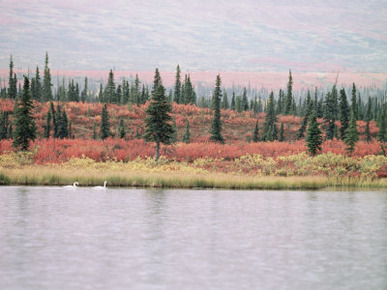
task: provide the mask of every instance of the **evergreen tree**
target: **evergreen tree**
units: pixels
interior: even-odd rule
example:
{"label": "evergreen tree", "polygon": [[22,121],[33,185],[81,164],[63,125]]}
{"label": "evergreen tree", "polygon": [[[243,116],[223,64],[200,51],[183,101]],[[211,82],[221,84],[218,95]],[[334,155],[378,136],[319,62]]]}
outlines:
{"label": "evergreen tree", "polygon": [[49,110],[46,117],[46,125],[44,127],[44,138],[48,139],[49,137],[50,139],[51,123],[52,115],[50,110]]}
{"label": "evergreen tree", "polygon": [[252,139],[254,143],[255,141],[255,143],[259,141],[259,128],[258,121],[257,119],[253,133],[253,137]]}
{"label": "evergreen tree", "polygon": [[51,77],[50,68],[49,70],[48,63],[48,54],[46,51],[45,64],[44,73],[42,89],[42,97],[41,99],[45,102],[53,100]]}
{"label": "evergreen tree", "polygon": [[16,75],[13,71],[14,66],[12,56],[12,54],[10,58],[10,63],[9,68],[10,66],[9,77],[8,96],[8,98],[12,99],[16,99],[17,95],[17,79]]}
{"label": "evergreen tree", "polygon": [[104,95],[103,91],[104,92],[102,83],[101,82],[98,94],[98,101],[101,103],[105,103],[106,101]]}
{"label": "evergreen tree", "polygon": [[353,83],[352,90],[351,106],[351,110],[354,114],[355,120],[357,120],[358,114],[358,110],[356,94],[356,88],[355,83]]}
{"label": "evergreen tree", "polygon": [[101,117],[100,132],[100,137],[103,141],[104,140],[110,136],[111,136],[110,128],[109,117],[106,104],[105,103],[102,109]]}
{"label": "evergreen tree", "polygon": [[186,75],[184,84],[182,87],[181,98],[180,102],[186,104],[196,104],[196,94],[193,87],[190,79],[190,75]]}
{"label": "evergreen tree", "polygon": [[41,83],[39,69],[37,65],[36,70],[35,77],[31,83],[31,87],[32,97],[34,100],[40,101],[41,99],[41,95],[42,87]]}
{"label": "evergreen tree", "polygon": [[225,89],[223,92],[223,97],[222,101],[221,108],[225,109],[229,109],[229,103],[227,93]]}
{"label": "evergreen tree", "polygon": [[314,156],[319,152],[320,152],[322,148],[321,146],[323,142],[322,135],[322,133],[319,127],[319,125],[317,121],[316,112],[314,111],[311,116],[308,128],[306,139],[308,150],[312,156]]}
{"label": "evergreen tree", "polygon": [[8,139],[9,135],[10,122],[9,117],[9,112],[7,111],[1,111],[0,114],[0,140],[4,139]]}
{"label": "evergreen tree", "polygon": [[246,111],[250,108],[249,107],[247,96],[247,92],[246,87],[244,87],[242,99],[242,110]]}
{"label": "evergreen tree", "polygon": [[54,128],[53,136],[54,138],[58,138],[58,127],[57,116],[57,112],[55,110],[53,102],[51,100],[50,104],[50,108],[49,110],[51,113],[53,124],[53,130]]}
{"label": "evergreen tree", "polygon": [[279,94],[278,103],[277,101],[277,106],[276,110],[277,114],[281,114],[284,113],[283,110],[284,106],[283,102],[284,104],[284,94],[282,90],[283,89],[280,89]]}
{"label": "evergreen tree", "polygon": [[140,86],[141,83],[137,74],[136,75],[133,85],[131,89],[131,95],[132,103],[134,103],[138,105],[140,105],[141,101],[141,97]]}
{"label": "evergreen tree", "polygon": [[24,83],[22,96],[19,104],[15,113],[15,130],[14,135],[13,146],[23,151],[28,150],[30,142],[36,140],[36,127],[33,116],[32,111],[34,107],[32,101],[30,93],[29,79],[24,75]]}
{"label": "evergreen tree", "polygon": [[243,111],[243,104],[242,97],[238,95],[236,98],[236,110],[239,114],[240,113]]}
{"label": "evergreen tree", "polygon": [[281,123],[280,131],[279,135],[279,139],[277,139],[281,142],[285,141],[284,125],[284,123]]}
{"label": "evergreen tree", "polygon": [[127,104],[129,100],[130,91],[129,84],[127,80],[123,79],[122,84],[122,92],[120,101],[121,105]]}
{"label": "evergreen tree", "polygon": [[362,120],[364,119],[363,108],[364,110],[361,99],[360,92],[358,94],[357,107],[358,105],[357,111],[358,115],[357,116],[357,120]]}
{"label": "evergreen tree", "polygon": [[87,99],[88,101],[88,79],[89,78],[85,77],[84,82],[84,87],[81,94],[81,100],[83,104]]}
{"label": "evergreen tree", "polygon": [[181,103],[181,90],[182,88],[180,72],[181,73],[180,67],[181,66],[177,65],[176,72],[176,76],[174,90],[173,98],[174,102],[179,103],[177,104]]}
{"label": "evergreen tree", "polygon": [[386,104],[384,104],[381,109],[382,109],[382,114],[381,112],[380,118],[378,123],[379,127],[379,130],[377,136],[379,142],[385,142],[387,141],[386,122],[387,121],[386,114]]}
{"label": "evergreen tree", "polygon": [[159,159],[159,152],[161,143],[168,145],[172,143],[172,140],[174,132],[173,128],[171,124],[172,118],[170,114],[172,111],[172,105],[168,100],[165,95],[165,91],[158,69],[156,68],[155,72],[153,89],[151,94],[152,98],[148,107],[146,111],[148,115],[145,120],[145,131],[144,138],[146,141],[155,142],[156,146],[155,162]]}
{"label": "evergreen tree", "polygon": [[126,135],[126,132],[123,118],[120,118],[118,131],[118,135],[120,139],[124,139]]}
{"label": "evergreen tree", "polygon": [[145,86],[143,83],[141,94],[141,98],[140,96],[141,100],[141,104],[145,104],[147,100],[146,92],[145,90]]}
{"label": "evergreen tree", "polygon": [[331,92],[328,92],[325,102],[324,111],[324,121],[325,125],[326,137],[328,140],[332,140],[334,138],[335,128],[335,124],[337,113],[337,94],[336,85],[334,85]]}
{"label": "evergreen tree", "polygon": [[116,93],[116,97],[118,102],[121,103],[122,99],[123,99],[123,95],[122,86],[119,84],[117,87]]}
{"label": "evergreen tree", "polygon": [[187,118],[186,125],[186,130],[182,138],[182,141],[188,144],[190,143],[191,136],[190,131],[190,125],[188,120]]}
{"label": "evergreen tree", "polygon": [[341,89],[340,92],[340,115],[339,113],[341,126],[340,131],[340,137],[343,141],[345,138],[345,133],[349,125],[349,119],[350,115],[348,101],[347,103],[347,98],[346,93],[344,89]]}
{"label": "evergreen tree", "polygon": [[368,99],[366,110],[366,117],[365,115],[366,121],[369,121],[373,119],[372,102],[372,100],[370,96]]}
{"label": "evergreen tree", "polygon": [[303,120],[299,129],[297,132],[296,139],[299,140],[303,138],[304,138],[304,136],[306,129],[310,116],[311,112],[312,113],[314,105],[312,101],[308,101],[310,102],[307,102],[307,106]]}
{"label": "evergreen tree", "polygon": [[116,85],[114,79],[114,75],[112,70],[110,70],[108,80],[108,82],[105,88],[104,95],[104,102],[109,103],[118,103],[118,101],[116,93]]}
{"label": "evergreen tree", "polygon": [[69,123],[68,120],[67,115],[65,110],[63,108],[63,111],[57,110],[57,112],[61,112],[61,114],[57,116],[60,118],[57,118],[58,124],[58,138],[62,139],[67,138],[69,137],[68,124]]}
{"label": "evergreen tree", "polygon": [[355,145],[356,143],[359,139],[359,134],[357,128],[356,120],[353,112],[352,112],[349,126],[346,132],[344,141],[347,146],[346,149],[347,152],[351,155],[354,150]]}
{"label": "evergreen tree", "polygon": [[293,96],[292,87],[293,89],[293,83],[291,71],[289,69],[289,78],[287,86],[287,93],[285,101],[284,113],[285,115],[289,115],[290,114],[292,110]]}
{"label": "evergreen tree", "polygon": [[235,112],[236,108],[236,102],[235,98],[235,94],[234,90],[232,94],[231,105],[231,110],[234,110]]}
{"label": "evergreen tree", "polygon": [[264,124],[262,138],[263,141],[273,141],[278,139],[278,130],[276,124],[277,119],[275,107],[274,94],[275,93],[271,92],[268,102],[266,112],[265,122]]}
{"label": "evergreen tree", "polygon": [[221,121],[220,104],[222,95],[221,84],[221,79],[219,73],[216,78],[216,82],[214,92],[213,94],[214,116],[211,126],[211,130],[210,131],[211,135],[210,140],[214,142],[218,142],[219,143],[224,144],[224,139],[222,135],[222,125]]}

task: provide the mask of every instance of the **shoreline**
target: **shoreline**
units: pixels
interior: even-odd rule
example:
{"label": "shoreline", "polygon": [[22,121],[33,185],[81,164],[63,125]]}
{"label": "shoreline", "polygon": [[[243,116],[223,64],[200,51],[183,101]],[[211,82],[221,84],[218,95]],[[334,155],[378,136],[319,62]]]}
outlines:
{"label": "shoreline", "polygon": [[5,170],[0,168],[0,185],[21,186],[57,186],[70,185],[75,181],[79,182],[79,187],[97,186],[102,184],[106,179],[108,182],[108,187],[120,188],[149,188],[190,189],[219,189],[242,190],[280,190],[284,189],[289,190],[320,190],[329,188],[338,189],[374,189],[381,190],[387,188],[387,178],[382,178],[378,179],[359,177],[348,177],[306,176],[293,176],[289,177],[281,176],[252,176],[241,174],[225,173],[203,172],[191,173],[179,171],[169,172],[149,172],[141,170],[131,171],[107,170],[103,172],[90,170],[86,168],[82,170],[71,170],[64,168],[41,165],[31,165]]}

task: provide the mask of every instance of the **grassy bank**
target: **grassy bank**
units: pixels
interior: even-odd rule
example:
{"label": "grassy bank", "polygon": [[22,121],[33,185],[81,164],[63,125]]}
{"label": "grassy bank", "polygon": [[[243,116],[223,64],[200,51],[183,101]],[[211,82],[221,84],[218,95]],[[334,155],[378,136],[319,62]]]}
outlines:
{"label": "grassy bank", "polygon": [[237,189],[320,189],[328,187],[343,188],[387,188],[386,168],[387,158],[383,156],[366,156],[362,158],[353,158],[329,153],[313,157],[302,154],[274,158],[248,154],[234,160],[228,160],[209,158],[199,158],[191,162],[183,162],[170,159],[162,158],[156,163],[152,158],[138,159],[128,162],[109,160],[101,163],[89,158],[73,158],[66,162],[57,164],[35,164],[33,152],[26,153],[13,153],[0,156],[0,184],[9,185],[68,185],[77,180],[81,186],[89,186],[102,185],[106,179],[109,187],[146,187],[169,188],[202,188]]}
{"label": "grassy bank", "polygon": [[151,172],[147,171],[97,170],[89,170],[85,169],[71,170],[56,166],[31,165],[33,166],[24,166],[7,170],[7,172],[0,170],[0,184],[15,185],[64,185],[71,184],[75,181],[79,182],[81,186],[89,186],[102,185],[106,179],[109,187],[146,187],[169,188],[208,188],[231,189],[320,189],[328,187],[334,187],[341,188],[345,187],[358,188],[387,188],[387,179],[374,179],[354,177],[339,178],[335,177],[319,176],[294,176],[290,177],[276,176],[252,176],[228,173],[198,172]]}

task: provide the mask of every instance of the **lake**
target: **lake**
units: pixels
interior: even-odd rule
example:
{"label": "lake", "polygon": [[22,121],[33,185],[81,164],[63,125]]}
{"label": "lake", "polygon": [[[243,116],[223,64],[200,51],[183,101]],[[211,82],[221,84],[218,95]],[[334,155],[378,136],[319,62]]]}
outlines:
{"label": "lake", "polygon": [[94,190],[90,188],[65,189],[58,187],[0,187],[0,289],[314,289],[387,289],[387,192],[375,191],[364,192],[292,191],[249,191],[120,189]]}

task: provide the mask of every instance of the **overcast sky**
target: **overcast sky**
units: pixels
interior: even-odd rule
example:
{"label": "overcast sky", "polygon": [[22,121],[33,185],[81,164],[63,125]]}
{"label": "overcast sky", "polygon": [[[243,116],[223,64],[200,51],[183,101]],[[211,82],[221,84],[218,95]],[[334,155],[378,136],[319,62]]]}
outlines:
{"label": "overcast sky", "polygon": [[45,51],[49,53],[51,67],[64,70],[109,70],[151,71],[158,67],[163,71],[174,71],[178,63],[186,71],[286,71],[290,68],[295,71],[326,72],[339,70],[344,71],[387,72],[387,0],[348,1],[316,0],[287,1],[255,0],[196,0],[162,1],[72,0],[28,1],[0,0],[0,68],[8,68],[9,56],[13,55],[16,68],[32,68],[37,65],[43,68]]}

